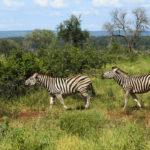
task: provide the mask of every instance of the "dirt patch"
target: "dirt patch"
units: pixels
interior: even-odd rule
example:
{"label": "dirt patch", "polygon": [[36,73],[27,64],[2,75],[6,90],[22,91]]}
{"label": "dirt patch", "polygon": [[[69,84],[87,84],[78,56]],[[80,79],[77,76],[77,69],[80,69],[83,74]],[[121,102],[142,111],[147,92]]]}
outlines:
{"label": "dirt patch", "polygon": [[121,110],[117,111],[114,111],[108,112],[107,116],[108,114],[108,119],[113,120],[117,120],[122,118],[126,118],[127,120],[131,120],[132,115],[130,113],[121,111]]}
{"label": "dirt patch", "polygon": [[18,118],[24,120],[29,120],[37,117],[43,114],[43,112],[41,111],[37,111],[22,109],[24,110],[21,110],[18,114]]}
{"label": "dirt patch", "polygon": [[146,123],[144,124],[148,127],[150,127],[150,110],[137,110],[129,109],[125,111],[120,110],[114,111],[110,111],[107,113],[108,117],[108,119],[113,120],[117,120],[123,118],[124,118],[128,121],[136,121],[138,123]]}

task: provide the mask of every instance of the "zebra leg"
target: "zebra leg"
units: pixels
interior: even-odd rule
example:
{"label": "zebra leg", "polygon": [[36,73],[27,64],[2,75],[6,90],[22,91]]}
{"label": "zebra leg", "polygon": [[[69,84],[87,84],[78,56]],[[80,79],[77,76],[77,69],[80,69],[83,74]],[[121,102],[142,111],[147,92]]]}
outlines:
{"label": "zebra leg", "polygon": [[89,97],[88,93],[82,93],[82,96],[86,99],[86,103],[85,108],[88,109],[90,104],[90,95]]}
{"label": "zebra leg", "polygon": [[125,102],[123,110],[124,111],[128,102],[130,96],[130,92],[128,91],[126,91],[125,98]]}
{"label": "zebra leg", "polygon": [[140,109],[142,109],[141,106],[141,105],[137,98],[135,94],[132,93],[131,95],[135,102],[136,102]]}
{"label": "zebra leg", "polygon": [[50,95],[50,109],[52,109],[54,102],[54,96]]}
{"label": "zebra leg", "polygon": [[61,94],[56,94],[57,99],[59,100],[61,105],[63,105],[63,106],[67,111],[68,108],[64,103],[63,99]]}

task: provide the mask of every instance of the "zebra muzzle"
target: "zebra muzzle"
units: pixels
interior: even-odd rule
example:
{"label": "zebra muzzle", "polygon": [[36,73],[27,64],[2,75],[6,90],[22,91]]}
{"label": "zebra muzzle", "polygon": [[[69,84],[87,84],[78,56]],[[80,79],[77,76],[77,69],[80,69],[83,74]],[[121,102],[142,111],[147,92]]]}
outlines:
{"label": "zebra muzzle", "polygon": [[104,79],[103,73],[101,76],[101,79]]}

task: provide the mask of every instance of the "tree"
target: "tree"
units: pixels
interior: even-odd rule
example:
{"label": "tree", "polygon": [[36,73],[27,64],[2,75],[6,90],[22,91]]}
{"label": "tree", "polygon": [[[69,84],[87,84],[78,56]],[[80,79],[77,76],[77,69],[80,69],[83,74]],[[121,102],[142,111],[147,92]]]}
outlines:
{"label": "tree", "polygon": [[81,28],[81,21],[80,17],[76,17],[75,15],[71,15],[70,19],[69,20],[65,20],[62,24],[61,22],[60,25],[59,24],[57,28],[58,34],[58,38],[64,39],[64,41],[72,44],[73,46],[78,47],[82,47],[85,42],[86,42],[89,37],[89,33],[86,30],[82,31]]}
{"label": "tree", "polygon": [[41,30],[37,29],[33,31],[31,32],[33,33],[30,33],[25,36],[25,40],[23,44],[23,49],[25,50],[29,50],[31,51],[36,50],[41,48],[41,47],[45,49],[49,49],[55,46],[56,40],[55,34],[52,31],[48,30]]}
{"label": "tree", "polygon": [[[147,16],[146,13],[145,9],[141,8],[137,8],[132,11],[132,14],[134,18],[132,21],[128,19],[127,20],[127,15],[128,15],[127,11],[126,11],[119,9],[114,10],[111,14],[112,19],[112,23],[108,22],[109,23],[104,24],[104,28],[109,32],[112,37],[114,36],[118,36],[123,37],[129,49],[129,52],[132,53],[133,53],[133,48],[136,44],[136,43],[140,36],[142,32],[149,28],[149,21]],[[112,38],[111,39],[112,41]]]}
{"label": "tree", "polygon": [[0,42],[0,53],[5,55],[6,56],[10,56],[12,52],[13,49],[18,49],[19,47],[19,46],[14,40],[8,39],[1,39]]}

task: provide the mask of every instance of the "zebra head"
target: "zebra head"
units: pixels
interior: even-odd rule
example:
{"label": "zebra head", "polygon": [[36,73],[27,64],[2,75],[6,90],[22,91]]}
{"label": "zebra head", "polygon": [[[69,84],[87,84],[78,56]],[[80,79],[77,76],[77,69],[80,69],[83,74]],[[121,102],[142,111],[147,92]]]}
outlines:
{"label": "zebra head", "polygon": [[36,84],[37,83],[37,79],[36,78],[38,74],[39,73],[35,73],[25,81],[25,85],[30,85],[31,86]]}
{"label": "zebra head", "polygon": [[102,74],[101,78],[104,79],[110,79],[114,78],[117,72],[118,69],[119,71],[119,68],[117,67],[112,67],[112,70],[109,71],[104,73],[105,74]]}

